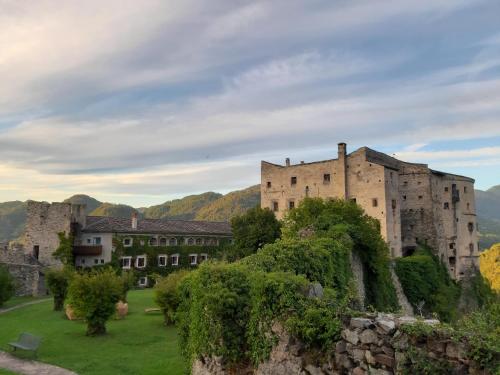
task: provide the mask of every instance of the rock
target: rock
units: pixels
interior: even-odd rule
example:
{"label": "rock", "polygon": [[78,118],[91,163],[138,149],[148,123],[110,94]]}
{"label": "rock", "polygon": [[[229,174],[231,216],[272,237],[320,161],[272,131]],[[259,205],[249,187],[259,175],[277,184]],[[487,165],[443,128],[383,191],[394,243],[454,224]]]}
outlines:
{"label": "rock", "polygon": [[462,346],[456,343],[452,342],[451,342],[446,345],[446,355],[451,358],[458,359],[466,358],[465,357],[465,352]]}
{"label": "rock", "polygon": [[378,369],[369,367],[369,374],[372,375],[392,375],[392,372],[387,371],[382,369]]}
{"label": "rock", "polygon": [[396,349],[404,350],[408,348],[409,344],[408,341],[408,336],[405,334],[398,334],[400,335],[395,335],[393,340],[392,341],[392,346]]}
{"label": "rock", "polygon": [[378,354],[376,355],[375,356],[375,361],[380,364],[383,365],[384,365],[390,368],[393,368],[395,364],[393,357],[383,354]]}
{"label": "rock", "polygon": [[412,324],[418,321],[417,320],[415,317],[408,316],[398,317],[398,323],[399,325],[404,324]]}
{"label": "rock", "polygon": [[356,331],[352,331],[348,329],[346,329],[342,331],[341,335],[343,339],[354,345],[356,345],[357,344],[359,340],[359,336],[357,332]]}
{"label": "rock", "polygon": [[361,367],[357,367],[353,369],[352,374],[353,375],[364,375],[366,373],[365,370],[364,371]]}
{"label": "rock", "polygon": [[360,341],[364,344],[378,343],[378,337],[376,333],[373,330],[367,329],[363,331],[359,337]]}
{"label": "rock", "polygon": [[361,362],[365,357],[365,351],[361,349],[353,349],[353,354],[352,356],[355,362]]}
{"label": "rock", "polygon": [[128,313],[128,303],[124,303],[123,301],[119,301],[116,305],[116,314],[118,319],[124,319]]}
{"label": "rock", "polygon": [[434,351],[438,353],[443,353],[445,350],[445,343],[437,340],[431,339],[429,339],[427,343],[427,347],[430,351]]}
{"label": "rock", "polygon": [[335,362],[338,369],[349,369],[353,367],[352,364],[352,362],[348,356],[349,355],[343,354],[337,354],[336,352],[335,357]]}
{"label": "rock", "polygon": [[368,351],[365,351],[365,358],[367,363],[371,365],[374,365],[376,363],[375,359],[370,351],[366,350]]}
{"label": "rock", "polygon": [[438,325],[440,324],[440,321],[436,319],[427,319],[423,321],[424,324],[433,325],[431,326]]}
{"label": "rock", "polygon": [[336,343],[335,350],[336,353],[343,353],[347,351],[346,346],[346,342],[342,340],[341,340]]}
{"label": "rock", "polygon": [[402,352],[396,352],[395,355],[395,361],[396,369],[398,373],[403,369],[406,361],[406,354]]}
{"label": "rock", "polygon": [[324,375],[324,373],[321,369],[321,368],[315,366],[311,364],[310,364],[305,367],[305,371],[310,375]]}
{"label": "rock", "polygon": [[351,318],[350,323],[350,327],[353,328],[365,328],[371,325],[372,323],[373,322],[369,319],[365,318]]}
{"label": "rock", "polygon": [[322,298],[324,293],[324,291],[322,285],[319,283],[312,283],[309,287],[308,293],[308,297],[311,298]]}
{"label": "rock", "polygon": [[382,329],[384,333],[390,333],[394,331],[396,327],[396,325],[394,321],[393,320],[381,319],[379,320],[377,320],[377,325]]}
{"label": "rock", "polygon": [[393,357],[394,355],[394,350],[391,348],[386,346],[382,346],[382,348],[381,348],[383,353],[389,356]]}

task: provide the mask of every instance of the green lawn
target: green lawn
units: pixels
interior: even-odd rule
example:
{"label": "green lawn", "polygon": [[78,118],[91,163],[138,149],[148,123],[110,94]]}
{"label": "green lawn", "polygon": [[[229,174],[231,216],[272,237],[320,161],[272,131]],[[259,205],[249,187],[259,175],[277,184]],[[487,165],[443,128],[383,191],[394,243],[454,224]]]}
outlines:
{"label": "green lawn", "polygon": [[4,303],[0,308],[0,310],[10,308],[17,305],[28,302],[36,301],[42,299],[51,298],[48,296],[35,297],[27,296],[20,296],[16,297],[13,297]]}
{"label": "green lawn", "polygon": [[0,348],[7,351],[6,343],[16,339],[20,332],[27,332],[44,337],[38,353],[38,360],[70,369],[80,374],[181,374],[187,372],[178,351],[176,328],[163,326],[161,314],[146,315],[143,311],[147,307],[154,307],[152,290],[129,291],[129,314],[125,320],[111,321],[107,324],[108,334],[102,337],[85,337],[86,325],[82,322],[70,321],[62,317],[62,313],[52,311],[52,301],[43,302],[0,315]]}

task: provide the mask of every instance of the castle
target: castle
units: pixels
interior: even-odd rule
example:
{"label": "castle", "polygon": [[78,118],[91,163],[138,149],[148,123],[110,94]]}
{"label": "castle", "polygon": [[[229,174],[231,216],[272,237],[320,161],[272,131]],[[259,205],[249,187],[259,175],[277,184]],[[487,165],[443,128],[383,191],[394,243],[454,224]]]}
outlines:
{"label": "castle", "polygon": [[346,143],[338,143],[338,158],[308,163],[291,164],[290,159],[286,159],[285,166],[261,161],[261,206],[269,208],[273,211],[278,219],[282,219],[287,211],[295,207],[306,197],[335,198],[348,199],[354,201],[362,207],[367,214],[379,220],[381,233],[388,244],[392,258],[411,255],[419,243],[426,244],[433,249],[447,267],[451,276],[456,279],[462,278],[470,268],[478,266],[479,253],[474,191],[474,179],[430,169],[426,164],[407,163],[364,146],[347,155]]}

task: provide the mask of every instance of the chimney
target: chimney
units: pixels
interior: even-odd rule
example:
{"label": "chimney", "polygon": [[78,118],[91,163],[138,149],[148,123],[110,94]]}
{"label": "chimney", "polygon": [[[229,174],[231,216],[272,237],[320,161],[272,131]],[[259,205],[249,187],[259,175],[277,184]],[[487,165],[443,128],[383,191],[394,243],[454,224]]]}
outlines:
{"label": "chimney", "polygon": [[338,156],[339,170],[339,174],[338,179],[341,186],[341,195],[344,199],[348,199],[348,183],[347,178],[348,180],[347,169],[347,160],[346,143],[338,143]]}
{"label": "chimney", "polygon": [[287,167],[290,166],[290,158],[286,158],[285,163]]}
{"label": "chimney", "polygon": [[138,217],[137,212],[133,212],[131,218],[131,223],[132,229],[137,229],[138,221]]}

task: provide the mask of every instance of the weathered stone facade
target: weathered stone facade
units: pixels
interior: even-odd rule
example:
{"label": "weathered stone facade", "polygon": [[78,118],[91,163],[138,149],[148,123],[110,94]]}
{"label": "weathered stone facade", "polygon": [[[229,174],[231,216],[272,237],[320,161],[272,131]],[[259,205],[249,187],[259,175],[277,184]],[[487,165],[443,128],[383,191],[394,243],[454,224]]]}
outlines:
{"label": "weathered stone facade", "polygon": [[305,197],[338,198],[355,200],[365,211],[369,215],[379,220],[382,235],[387,242],[393,257],[397,257],[411,254],[418,243],[426,243],[433,248],[447,266],[452,277],[461,278],[469,268],[478,264],[478,253],[474,190],[474,179],[435,171],[424,164],[405,163],[382,153],[363,147],[347,155],[345,143],[339,143],[337,159],[292,165],[288,158],[284,166],[261,161],[261,206],[272,209],[280,220],[288,210],[298,205]]}
{"label": "weathered stone facade", "polygon": [[[351,318],[345,321],[340,340],[331,348],[321,352],[311,352],[299,341],[287,333],[280,324],[274,324],[273,331],[279,338],[277,345],[273,349],[268,360],[262,363],[255,369],[250,366],[242,367],[235,372],[234,368],[229,369],[224,366],[223,358],[205,358],[195,361],[192,368],[192,375],[207,375],[211,374],[224,375],[235,373],[241,374],[270,375],[292,374],[301,375],[338,375],[342,374],[363,375],[387,375],[419,372],[413,369],[415,357],[412,358],[412,353],[418,353],[420,361],[424,359],[452,369],[454,374],[489,374],[484,370],[480,370],[477,364],[466,355],[468,348],[467,343],[457,341],[446,335],[422,337],[412,337],[401,330],[402,325],[414,324],[418,321],[412,317],[396,317],[390,313]],[[435,320],[424,320],[422,324],[433,325],[440,323]]]}

